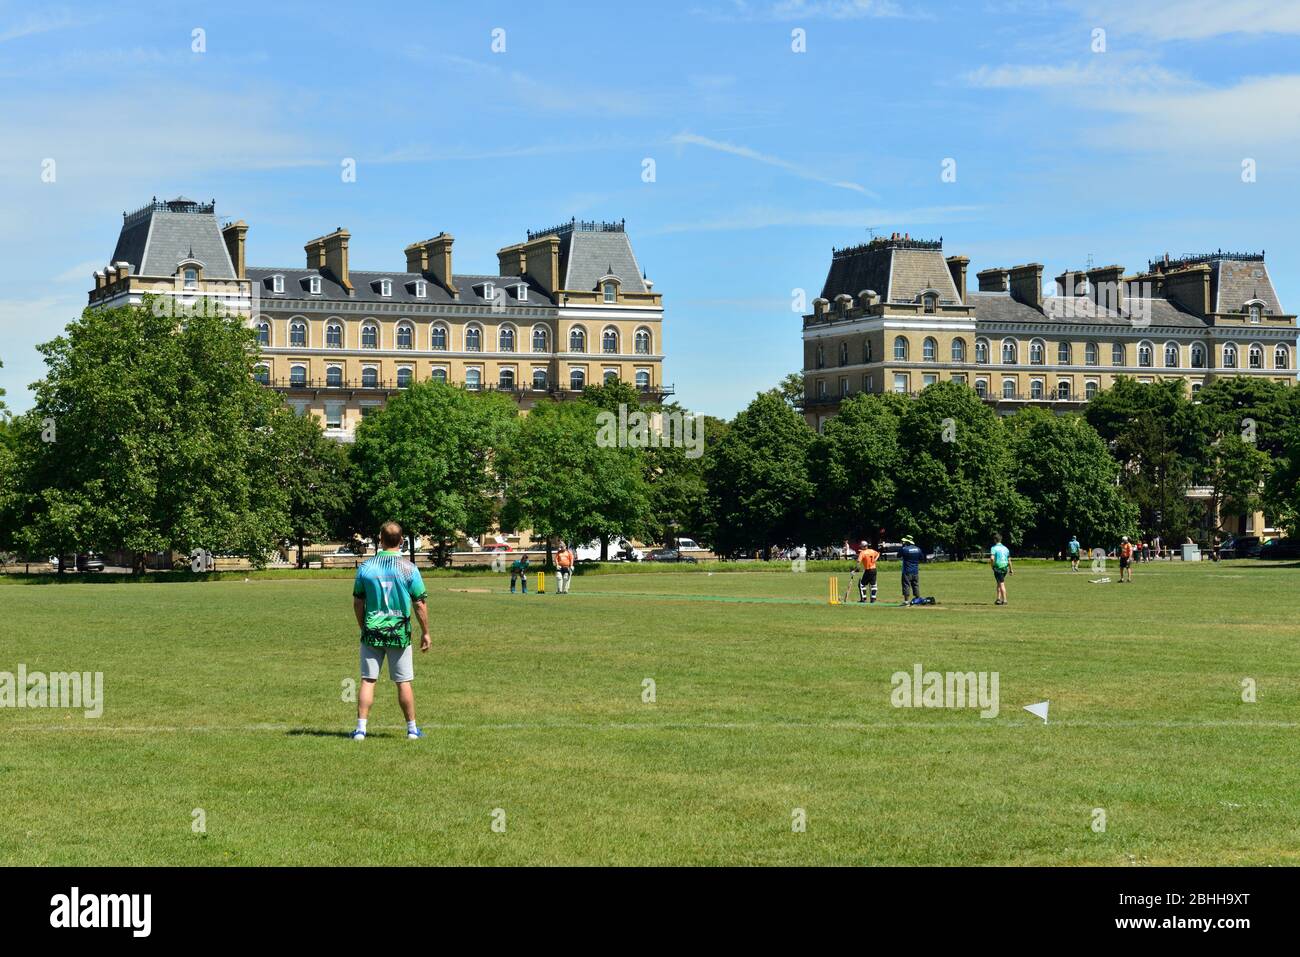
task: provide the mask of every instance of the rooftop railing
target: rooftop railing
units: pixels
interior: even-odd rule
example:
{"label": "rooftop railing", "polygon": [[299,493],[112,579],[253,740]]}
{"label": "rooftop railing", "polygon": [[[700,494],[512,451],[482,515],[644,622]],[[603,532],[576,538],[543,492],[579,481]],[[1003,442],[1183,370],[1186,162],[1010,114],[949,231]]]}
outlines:
{"label": "rooftop railing", "polygon": [[609,232],[620,233],[625,231],[625,219],[618,222],[590,221],[580,221],[575,218],[566,223],[546,229],[538,230],[527,230],[527,236],[528,240],[550,235],[562,236],[574,232]]}

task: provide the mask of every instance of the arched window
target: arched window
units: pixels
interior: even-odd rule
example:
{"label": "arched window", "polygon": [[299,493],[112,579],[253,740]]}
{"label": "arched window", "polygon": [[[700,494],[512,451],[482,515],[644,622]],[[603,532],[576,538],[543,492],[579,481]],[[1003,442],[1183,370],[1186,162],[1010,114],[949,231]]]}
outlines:
{"label": "arched window", "polygon": [[446,368],[436,368],[433,369],[430,377],[432,381],[444,383],[447,381],[448,374]]}
{"label": "arched window", "polygon": [[977,396],[983,399],[987,397],[988,387],[987,381],[983,379],[978,379],[975,384],[975,389]]}
{"label": "arched window", "polygon": [[341,349],[343,346],[343,328],[341,324],[336,322],[329,322],[326,328],[326,344],[327,348]]}
{"label": "arched window", "polygon": [[936,360],[937,348],[937,341],[932,337],[926,337],[923,343],[923,360],[932,362]]}
{"label": "arched window", "polygon": [[1290,369],[1290,355],[1289,350],[1285,344],[1279,344],[1275,347],[1274,358],[1274,369]]}
{"label": "arched window", "polygon": [[534,369],[532,376],[532,388],[537,391],[545,391],[548,387],[548,377],[546,369]]}
{"label": "arched window", "polygon": [[467,390],[473,391],[477,391],[481,389],[482,379],[482,371],[476,368],[471,368],[466,371],[465,383]]}
{"label": "arched window", "polygon": [[1072,358],[1072,347],[1070,343],[1062,341],[1058,345],[1057,363],[1060,365],[1071,365],[1073,361]]}
{"label": "arched window", "polygon": [[571,329],[569,337],[569,351],[572,353],[586,353],[586,343],[585,330],[581,327],[575,327]]}
{"label": "arched window", "polygon": [[503,352],[515,352],[516,335],[514,327],[508,326],[503,326],[499,329],[498,336],[498,351]]}
{"label": "arched window", "polygon": [[1095,366],[1099,364],[1098,347],[1095,342],[1088,342],[1085,346],[1085,363],[1090,366]]}
{"label": "arched window", "polygon": [[649,355],[651,352],[651,345],[652,341],[650,332],[646,329],[638,329],[635,334],[635,353],[639,355]]}
{"label": "arched window", "polygon": [[570,373],[570,389],[574,391],[581,391],[585,386],[585,372],[580,369],[573,369]]}
{"label": "arched window", "polygon": [[307,370],[305,366],[301,365],[295,365],[291,367],[290,376],[290,385],[298,387],[305,386],[307,382]]}
{"label": "arched window", "polygon": [[431,327],[431,349],[436,350],[443,351],[448,348],[448,332],[446,327],[441,325],[435,325]]}
{"label": "arched window", "polygon": [[989,344],[987,340],[983,339],[977,339],[975,343],[975,360],[977,364],[988,364],[989,360]]}
{"label": "arched window", "polygon": [[406,388],[410,385],[412,377],[412,371],[409,367],[398,368],[396,381],[398,388]]}
{"label": "arched window", "polygon": [[895,338],[893,349],[893,356],[896,361],[906,361],[908,357],[908,343],[905,337],[900,335]]}
{"label": "arched window", "polygon": [[409,323],[403,322],[397,326],[396,335],[396,344],[398,349],[403,350],[409,350],[413,348],[413,328]]}
{"label": "arched window", "polygon": [[1016,364],[1018,360],[1018,348],[1015,340],[1009,338],[1003,340],[1001,350],[1001,358],[1002,364]]}
{"label": "arched window", "polygon": [[[1248,309],[1249,323],[1260,323],[1262,312],[1261,306],[1257,303],[1252,303]],[[188,280],[188,271],[187,272],[187,282]]]}
{"label": "arched window", "polygon": [[1030,347],[1030,364],[1037,365],[1041,365],[1045,363],[1045,343],[1039,339],[1031,340]]}
{"label": "arched window", "polygon": [[270,370],[268,366],[260,365],[254,369],[254,380],[265,386],[270,384]]}
{"label": "arched window", "polygon": [[1254,369],[1263,369],[1264,367],[1262,346],[1256,344],[1249,345],[1248,356],[1249,368]]}
{"label": "arched window", "polygon": [[1030,395],[1031,399],[1040,400],[1044,398],[1044,386],[1042,380],[1036,379],[1031,381],[1031,390]]}
{"label": "arched window", "polygon": [[513,369],[500,369],[498,376],[498,388],[504,390],[513,390],[515,387],[515,374]]}
{"label": "arched window", "polygon": [[1125,349],[1123,343],[1116,343],[1112,345],[1111,356],[1111,364],[1115,366],[1123,366],[1126,362]]}
{"label": "arched window", "polygon": [[839,346],[839,366],[847,366],[849,357],[847,342],[841,342]]}
{"label": "arched window", "polygon": [[269,321],[261,320],[256,325],[257,338],[259,346],[268,347],[270,346],[271,327]]}
{"label": "arched window", "polygon": [[604,384],[609,385],[619,381],[619,376],[617,371],[611,369],[609,370],[605,370],[603,377]]}
{"label": "arched window", "polygon": [[367,323],[362,326],[361,335],[361,342],[362,348],[369,349],[374,349],[378,348],[378,327],[373,323]]}
{"label": "arched window", "polygon": [[602,352],[606,354],[617,354],[619,351],[619,336],[617,330],[612,327],[606,327],[602,333]]}
{"label": "arched window", "polygon": [[465,334],[465,351],[472,352],[480,352],[482,343],[482,334],[480,329],[474,326],[466,327]]}
{"label": "arched window", "polygon": [[1179,348],[1177,344],[1171,342],[1164,345],[1164,364],[1165,368],[1178,368],[1180,359],[1179,354]]}
{"label": "arched window", "polygon": [[362,388],[377,388],[379,384],[379,376],[378,369],[374,367],[365,367],[362,372]]}
{"label": "arched window", "polygon": [[1016,383],[1014,379],[1003,379],[1002,392],[1003,398],[1009,399],[1015,397],[1016,391]]}
{"label": "arched window", "polygon": [[1148,342],[1144,341],[1139,343],[1138,348],[1138,366],[1144,368],[1149,368],[1153,366],[1153,346]]}
{"label": "arched window", "polygon": [[336,388],[343,386],[343,369],[338,366],[331,366],[327,368],[326,386]]}
{"label": "arched window", "polygon": [[1063,400],[1069,400],[1071,396],[1071,384],[1069,380],[1062,380],[1058,382],[1056,391],[1057,397]]}
{"label": "arched window", "polygon": [[290,345],[294,347],[306,347],[307,343],[307,327],[305,322],[299,321],[293,321],[290,325]]}
{"label": "arched window", "polygon": [[635,382],[637,390],[648,391],[650,387],[650,373],[646,370],[637,370],[635,377]]}
{"label": "arched window", "polygon": [[937,297],[933,293],[922,296],[923,308],[924,314],[935,314],[937,305]]}
{"label": "arched window", "polygon": [[951,345],[951,360],[954,362],[964,362],[966,358],[966,345],[964,339],[960,338],[955,338]]}
{"label": "arched window", "polygon": [[1233,344],[1229,343],[1224,345],[1222,351],[1224,368],[1237,368],[1237,347]]}
{"label": "arched window", "polygon": [[1191,359],[1191,367],[1198,368],[1206,368],[1206,356],[1205,347],[1200,343],[1194,343],[1191,347],[1190,353]]}
{"label": "arched window", "polygon": [[532,351],[536,353],[544,353],[549,352],[549,336],[547,328],[539,325],[533,328],[532,337]]}
{"label": "arched window", "polygon": [[1085,383],[1085,397],[1089,400],[1093,399],[1097,394],[1099,386],[1097,382],[1091,380]]}

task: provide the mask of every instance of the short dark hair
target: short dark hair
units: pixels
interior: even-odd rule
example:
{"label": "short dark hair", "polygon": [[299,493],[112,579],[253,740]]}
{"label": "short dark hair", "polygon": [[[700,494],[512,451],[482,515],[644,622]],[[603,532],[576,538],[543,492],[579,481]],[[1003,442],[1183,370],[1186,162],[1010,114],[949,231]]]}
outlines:
{"label": "short dark hair", "polygon": [[388,521],[383,524],[380,529],[380,542],[383,547],[388,548],[394,548],[401,545],[403,537],[401,526],[397,523],[393,521]]}
{"label": "short dark hair", "polygon": [[995,543],[1000,543],[1002,540],[1000,533],[995,532],[994,536],[993,536]]}

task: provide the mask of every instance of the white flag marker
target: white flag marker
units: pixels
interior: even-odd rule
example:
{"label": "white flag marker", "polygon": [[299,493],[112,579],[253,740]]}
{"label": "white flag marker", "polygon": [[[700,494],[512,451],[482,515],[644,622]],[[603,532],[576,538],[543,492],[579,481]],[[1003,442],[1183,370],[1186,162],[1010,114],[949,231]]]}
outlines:
{"label": "white flag marker", "polygon": [[1025,706],[1023,709],[1040,718],[1047,724],[1048,717],[1049,701],[1041,702]]}

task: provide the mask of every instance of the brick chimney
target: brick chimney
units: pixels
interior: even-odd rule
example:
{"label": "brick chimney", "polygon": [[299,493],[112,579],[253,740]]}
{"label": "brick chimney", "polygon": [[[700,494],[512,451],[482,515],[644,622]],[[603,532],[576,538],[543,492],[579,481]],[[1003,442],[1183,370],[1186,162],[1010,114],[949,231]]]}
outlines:
{"label": "brick chimney", "polygon": [[321,270],[352,295],[354,290],[349,278],[348,259],[348,245],[351,233],[339,226],[335,231],[313,240],[306,244],[307,268]]}
{"label": "brick chimney", "polygon": [[1210,310],[1211,298],[1211,267],[1207,264],[1201,263],[1196,265],[1166,273],[1162,277],[1161,289],[1164,297],[1204,320]]}
{"label": "brick chimney", "polygon": [[524,244],[520,243],[502,248],[498,251],[499,273],[503,276],[523,276],[526,272],[526,257],[524,253]]}
{"label": "brick chimney", "polygon": [[1006,292],[1008,288],[1008,270],[1001,268],[991,268],[977,272],[978,288],[980,292]]}
{"label": "brick chimney", "polygon": [[524,243],[522,252],[525,268],[524,273],[541,287],[546,294],[554,299],[560,286],[559,261],[560,239],[554,235],[545,235]]}
{"label": "brick chimney", "polygon": [[409,245],[405,250],[408,272],[418,272],[432,279],[445,289],[454,298],[459,296],[453,280],[452,257],[453,235],[441,231],[436,237]]}
{"label": "brick chimney", "polygon": [[957,255],[947,257],[946,262],[959,296],[960,302],[967,303],[967,270],[970,261],[968,257]]}
{"label": "brick chimney", "polygon": [[234,269],[236,277],[241,280],[246,278],[246,255],[245,250],[248,225],[241,220],[230,224],[223,228],[222,235]]}
{"label": "brick chimney", "polygon": [[1068,269],[1055,278],[1056,287],[1058,296],[1070,298],[1084,295],[1087,291],[1088,281],[1086,272]]}
{"label": "brick chimney", "polygon": [[1087,272],[1091,297],[1096,304],[1104,309],[1114,312],[1119,311],[1123,304],[1123,299],[1125,294],[1122,281],[1124,269],[1121,265],[1113,265],[1098,267]]}
{"label": "brick chimney", "polygon": [[1043,305],[1042,292],[1042,281],[1043,265],[1038,262],[1014,267],[1009,270],[1009,292],[1012,299],[1041,311]]}

